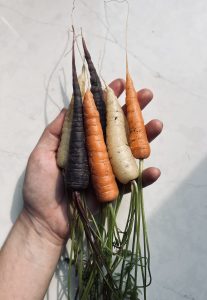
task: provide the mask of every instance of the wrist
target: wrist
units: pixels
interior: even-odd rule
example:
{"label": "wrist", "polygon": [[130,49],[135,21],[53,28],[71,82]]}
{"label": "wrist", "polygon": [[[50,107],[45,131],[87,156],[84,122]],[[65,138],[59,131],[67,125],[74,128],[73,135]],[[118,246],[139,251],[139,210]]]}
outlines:
{"label": "wrist", "polygon": [[53,247],[62,248],[65,243],[65,240],[57,235],[50,227],[47,223],[46,221],[32,213],[27,207],[24,207],[19,217],[19,220],[25,228],[26,229],[30,230],[33,234],[38,239],[43,243],[50,245]]}
{"label": "wrist", "polygon": [[15,223],[6,240],[0,252],[0,299],[29,299],[34,300],[39,299],[43,299],[51,279],[53,275],[60,256],[61,255],[62,245],[52,238],[46,230],[37,222],[32,219],[24,209]]}

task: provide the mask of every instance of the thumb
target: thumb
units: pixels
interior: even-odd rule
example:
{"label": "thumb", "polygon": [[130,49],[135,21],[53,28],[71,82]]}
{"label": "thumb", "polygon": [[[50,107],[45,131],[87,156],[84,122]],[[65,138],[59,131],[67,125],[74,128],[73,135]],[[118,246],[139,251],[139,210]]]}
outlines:
{"label": "thumb", "polygon": [[59,145],[61,134],[62,128],[64,121],[65,115],[67,110],[66,109],[62,109],[58,116],[47,126],[43,132],[42,136],[40,138],[36,147],[40,148],[38,147],[44,148],[44,150],[51,151],[57,151]]}

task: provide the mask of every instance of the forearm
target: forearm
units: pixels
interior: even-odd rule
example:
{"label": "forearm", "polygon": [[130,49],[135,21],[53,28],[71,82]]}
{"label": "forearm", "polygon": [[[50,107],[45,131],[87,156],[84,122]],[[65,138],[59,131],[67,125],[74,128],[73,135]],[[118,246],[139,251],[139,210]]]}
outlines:
{"label": "forearm", "polygon": [[0,252],[0,299],[9,300],[13,299],[17,300],[24,299],[36,300],[43,299],[53,274],[60,255],[62,247],[61,243],[54,243],[42,232],[41,227],[36,228],[25,212],[22,212],[12,229],[5,243]]}

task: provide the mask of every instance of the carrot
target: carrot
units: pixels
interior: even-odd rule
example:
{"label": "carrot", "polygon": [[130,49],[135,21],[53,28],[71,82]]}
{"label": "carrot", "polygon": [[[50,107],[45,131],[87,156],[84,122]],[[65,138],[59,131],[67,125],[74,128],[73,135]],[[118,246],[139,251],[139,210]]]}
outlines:
{"label": "carrot", "polygon": [[61,139],[60,144],[58,148],[57,157],[57,164],[61,169],[65,169],[68,157],[68,151],[70,140],[71,129],[73,112],[73,102],[74,104],[73,97],[72,96],[69,107],[67,110],[64,121],[62,129]]}
{"label": "carrot", "polygon": [[[123,295],[123,299],[128,298],[132,290],[136,291],[138,293],[138,286],[137,281],[140,274],[143,282],[143,299],[146,300],[146,288],[151,282],[150,259],[150,255],[144,207],[142,184],[143,160],[150,155],[150,148],[142,114],[137,98],[137,94],[134,87],[133,82],[129,73],[128,68],[127,53],[126,56],[126,105],[127,117],[129,128],[129,145],[135,158],[139,159],[139,170],[138,179],[132,181],[131,199],[129,212],[127,220],[129,220],[124,231],[126,232],[126,240],[124,246],[124,250],[119,283],[119,288],[120,290],[124,289]],[[132,235],[132,243],[129,257],[128,259],[130,267],[126,264],[127,254],[129,247],[129,242],[131,233]],[[147,275],[149,275],[149,281],[147,284]],[[133,279],[134,284],[132,286],[132,277]],[[143,238],[143,243],[140,242]],[[144,248],[142,250],[142,243]],[[132,226],[133,228],[133,234],[132,231]]]}
{"label": "carrot", "polygon": [[111,88],[107,86],[105,90],[106,90],[106,104],[107,118],[106,137],[107,147],[111,164],[116,177],[121,183],[125,184],[134,179],[138,178],[138,168],[135,159],[132,154],[131,150],[127,143],[126,128],[125,117],[122,109],[114,92]]}
{"label": "carrot", "polygon": [[106,130],[106,110],[104,101],[104,97],[102,87],[100,80],[93,63],[89,52],[86,46],[86,44],[84,39],[82,36],[82,41],[85,57],[86,60],[88,65],[90,76],[91,87],[91,91],[93,95],[95,103],[99,113],[100,117],[101,124],[104,136],[105,138]]}
{"label": "carrot", "polygon": [[[66,113],[64,123],[63,125],[61,139],[57,154],[57,164],[60,168],[65,169],[68,158],[68,151],[70,143],[70,138],[72,126],[73,114],[74,98],[72,95],[69,107]],[[83,65],[81,74],[78,78],[78,80],[80,87],[82,98],[84,97],[85,89],[86,76],[85,75],[85,65]]]}
{"label": "carrot", "polygon": [[83,103],[84,113],[84,119],[86,135],[86,143],[88,152],[90,169],[91,171],[91,176],[95,192],[99,201],[104,202],[114,201],[117,197],[119,192],[112,169],[109,159],[106,147],[104,140],[103,132],[101,127],[99,114],[94,101],[92,93],[88,89],[85,94]]}
{"label": "carrot", "polygon": [[150,153],[150,148],[149,143],[147,137],[146,131],[142,114],[141,109],[137,100],[137,94],[133,84],[133,82],[129,73],[128,69],[128,65],[127,63],[126,78],[126,99],[127,117],[129,128],[129,144],[133,154],[135,158],[139,159],[143,159],[149,157]]}
{"label": "carrot", "polygon": [[88,165],[87,154],[85,144],[85,138],[83,118],[83,110],[81,93],[76,71],[75,58],[74,43],[73,39],[72,60],[73,86],[74,104],[73,114],[72,129],[70,138],[69,155],[68,160],[66,165],[65,176],[65,182],[67,187],[73,190],[78,191],[87,188],[89,181],[89,169]]}

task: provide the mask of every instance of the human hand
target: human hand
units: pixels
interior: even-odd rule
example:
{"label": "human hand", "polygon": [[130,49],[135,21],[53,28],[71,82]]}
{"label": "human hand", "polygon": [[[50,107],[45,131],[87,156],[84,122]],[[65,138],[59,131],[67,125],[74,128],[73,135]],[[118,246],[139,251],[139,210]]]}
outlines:
{"label": "human hand", "polygon": [[[68,235],[69,231],[67,211],[67,202],[65,198],[64,188],[64,184],[60,169],[57,167],[56,160],[56,155],[59,145],[64,118],[66,110],[62,110],[61,112],[53,122],[46,127],[37,145],[32,152],[29,159],[26,172],[23,190],[24,202],[24,211],[30,219],[38,231],[39,231],[54,243],[64,243]],[[147,135],[150,142],[159,135],[162,130],[162,123],[158,120],[152,120],[146,125]],[[160,170],[156,168],[149,168],[143,171],[143,185],[146,186],[155,182],[160,177]],[[145,89],[138,92],[138,97],[140,105],[142,109],[151,101],[153,96],[151,91]],[[114,90],[116,95],[119,97],[124,90],[125,84],[123,80],[118,79],[109,84]]]}
{"label": "human hand", "polygon": [[56,155],[60,140],[62,128],[66,111],[66,109],[63,109],[53,122],[46,127],[40,139],[31,154],[28,161],[23,188],[24,207],[24,211],[30,219],[36,230],[39,231],[54,243],[64,243],[69,231],[67,211],[67,201],[65,201],[64,181],[61,172],[56,163]]}

